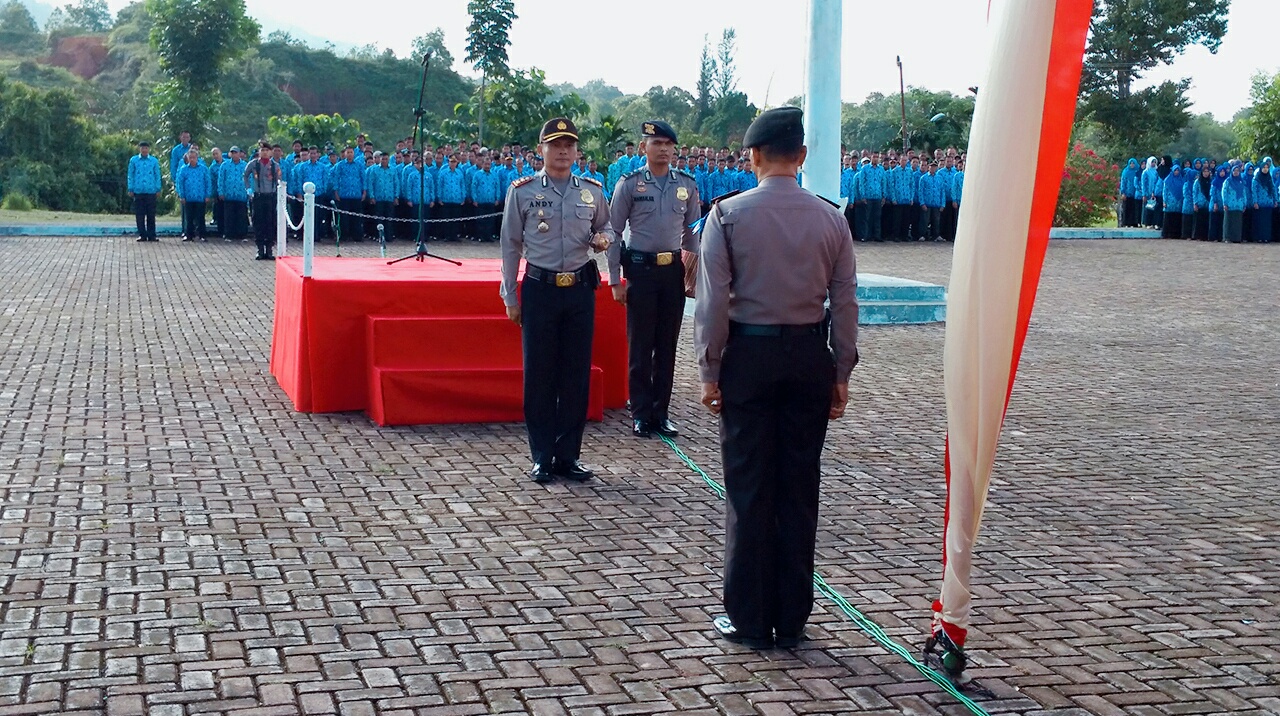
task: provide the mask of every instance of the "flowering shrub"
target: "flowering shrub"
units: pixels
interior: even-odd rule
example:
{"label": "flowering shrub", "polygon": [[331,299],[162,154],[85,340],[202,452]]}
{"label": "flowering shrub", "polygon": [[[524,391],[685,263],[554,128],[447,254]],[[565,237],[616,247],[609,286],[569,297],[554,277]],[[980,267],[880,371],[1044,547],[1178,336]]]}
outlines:
{"label": "flowering shrub", "polygon": [[1077,227],[1092,227],[1115,217],[1120,167],[1111,163],[1093,151],[1077,143],[1070,150],[1066,159],[1054,222],[1054,226]]}

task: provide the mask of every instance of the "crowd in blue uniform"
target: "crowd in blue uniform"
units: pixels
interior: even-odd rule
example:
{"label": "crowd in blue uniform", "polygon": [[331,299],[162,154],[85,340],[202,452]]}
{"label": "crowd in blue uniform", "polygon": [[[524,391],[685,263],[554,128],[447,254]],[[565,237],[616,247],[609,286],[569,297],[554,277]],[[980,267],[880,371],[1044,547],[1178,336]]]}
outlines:
{"label": "crowd in blue uniform", "polygon": [[[264,144],[284,183],[292,224],[300,224],[305,184],[315,185],[318,237],[357,241],[382,237],[388,240],[418,238],[417,220],[423,219],[423,239],[451,241],[497,241],[499,215],[512,182],[541,170],[543,161],[532,148],[510,143],[490,150],[472,142],[430,146],[420,154],[409,137],[383,153],[361,134],[353,145],[340,149],[311,146],[295,141],[287,155],[282,146]],[[855,239],[864,241],[953,240],[963,190],[964,154],[953,148],[932,152],[855,152],[844,155],[840,195],[848,201],[845,212]],[[275,193],[275,187],[254,185],[251,161],[235,146],[225,159],[217,147],[205,159],[185,132],[170,154],[169,175],[184,208],[184,240],[205,240],[206,234],[246,240],[255,195]],[[674,167],[695,177],[705,214],[714,198],[754,188],[757,181],[745,152],[684,145],[679,147]],[[572,172],[601,182],[608,199],[621,176],[645,167],[645,158],[628,142],[605,168],[583,155]],[[273,235],[275,218],[266,201],[257,203],[253,224],[270,222]],[[204,216],[212,213],[211,225],[206,230]],[[130,178],[133,182],[135,163],[131,162]]]}
{"label": "crowd in blue uniform", "polygon": [[864,151],[844,155],[841,179],[841,197],[847,199],[846,215],[855,239],[863,241],[953,241],[963,193],[965,154],[953,148],[935,150],[932,154],[915,150],[878,152]]}
{"label": "crowd in blue uniform", "polygon": [[1239,159],[1231,159],[1221,162],[1211,158],[1179,159],[1151,156],[1142,164],[1135,158],[1129,159],[1119,178],[1119,225],[1125,227],[1146,227],[1160,229],[1162,237],[1209,241],[1269,243],[1280,240],[1280,188],[1271,156],[1256,163]]}

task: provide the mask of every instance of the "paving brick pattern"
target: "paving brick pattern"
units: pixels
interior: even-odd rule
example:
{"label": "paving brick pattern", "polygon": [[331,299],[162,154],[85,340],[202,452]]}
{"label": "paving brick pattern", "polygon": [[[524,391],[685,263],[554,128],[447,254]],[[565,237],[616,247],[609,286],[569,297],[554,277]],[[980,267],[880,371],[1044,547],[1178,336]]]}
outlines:
{"label": "paving brick pattern", "polygon": [[[294,414],[268,372],[273,272],[246,244],[137,244],[127,239],[0,239],[0,714],[198,715],[649,714],[965,713],[949,696],[864,636],[828,603],[819,603],[807,646],[757,654],[711,638],[707,622],[718,610],[723,505],[660,442],[632,440],[620,411],[589,427],[585,453],[603,478],[589,485],[534,486],[523,479],[525,447],[521,425],[379,429],[360,414]],[[993,713],[1115,714],[1280,713],[1280,388],[1279,247],[1125,241],[1054,243],[1009,419],[976,561],[975,673],[1000,697],[986,704]],[[898,639],[918,650],[939,576],[943,431],[941,326],[864,328],[850,414],[833,427],[827,453],[818,562],[824,577]],[[689,454],[715,476],[719,468],[715,422],[697,406],[690,334],[686,327],[674,410]],[[949,246],[858,245],[862,270],[946,282]],[[454,256],[495,256],[495,246],[444,246]],[[347,255],[374,255],[366,243],[344,249]]]}

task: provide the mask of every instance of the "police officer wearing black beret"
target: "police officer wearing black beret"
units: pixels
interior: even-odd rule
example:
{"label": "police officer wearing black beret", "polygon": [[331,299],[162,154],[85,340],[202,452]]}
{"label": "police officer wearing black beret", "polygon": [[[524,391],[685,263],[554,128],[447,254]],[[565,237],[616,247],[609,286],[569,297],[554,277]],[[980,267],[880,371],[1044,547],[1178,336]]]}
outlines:
{"label": "police officer wearing black beret", "polygon": [[[760,186],[716,200],[702,232],[695,315],[695,347],[703,389],[703,403],[721,418],[721,442],[727,497],[724,605],[727,616],[715,619],[714,627],[722,637],[757,649],[798,645],[813,605],[814,549],[818,517],[820,460],[829,421],[843,416],[848,400],[848,380],[858,358],[855,256],[848,224],[834,204],[797,186],[796,176],[806,157],[801,109],[788,107],[766,111],[754,121],[743,138]],[[830,300],[830,322],[825,321],[824,301]]]}
{"label": "police officer wearing black beret", "polygon": [[[641,124],[641,149],[647,160],[647,166],[622,176],[615,186],[611,208],[611,224],[619,235],[629,222],[630,234],[627,244],[616,244],[609,250],[609,271],[614,299],[626,305],[628,325],[629,389],[634,435],[647,438],[653,433],[675,438],[677,431],[668,414],[675,370],[674,366],[685,305],[684,257],[697,256],[697,238],[690,225],[700,218],[700,200],[695,176],[671,167],[678,139],[671,125],[655,119]],[[619,279],[619,270],[628,281],[624,286]]]}
{"label": "police officer wearing black beret", "polygon": [[[600,283],[599,269],[589,253],[606,250],[614,237],[602,185],[591,178],[571,175],[578,151],[577,129],[567,117],[548,120],[540,134],[540,148],[546,168],[512,183],[504,208],[501,233],[502,279],[500,292],[509,318],[522,328],[525,418],[533,463],[530,479],[541,484],[558,477],[580,482],[595,476],[579,460],[588,409],[596,290]],[[517,292],[517,276],[522,255],[526,262],[524,278]]]}

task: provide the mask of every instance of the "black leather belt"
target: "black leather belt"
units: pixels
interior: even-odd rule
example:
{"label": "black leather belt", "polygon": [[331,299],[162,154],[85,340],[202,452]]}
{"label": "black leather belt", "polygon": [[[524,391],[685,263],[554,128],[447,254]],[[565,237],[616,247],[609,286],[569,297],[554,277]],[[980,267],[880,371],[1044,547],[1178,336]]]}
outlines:
{"label": "black leather belt", "polygon": [[593,270],[593,263],[590,262],[577,270],[568,272],[556,272],[530,265],[526,266],[525,275],[532,279],[559,287],[571,287],[588,280],[590,271]]}
{"label": "black leather belt", "polygon": [[629,263],[636,264],[656,266],[666,266],[674,264],[681,260],[681,253],[676,251],[652,253],[639,251],[627,248],[625,252],[626,259]]}
{"label": "black leather belt", "polygon": [[823,335],[824,329],[824,323],[820,322],[812,324],[790,325],[772,325],[750,324],[735,322],[730,322],[730,335],[758,337],[776,337],[819,336]]}

